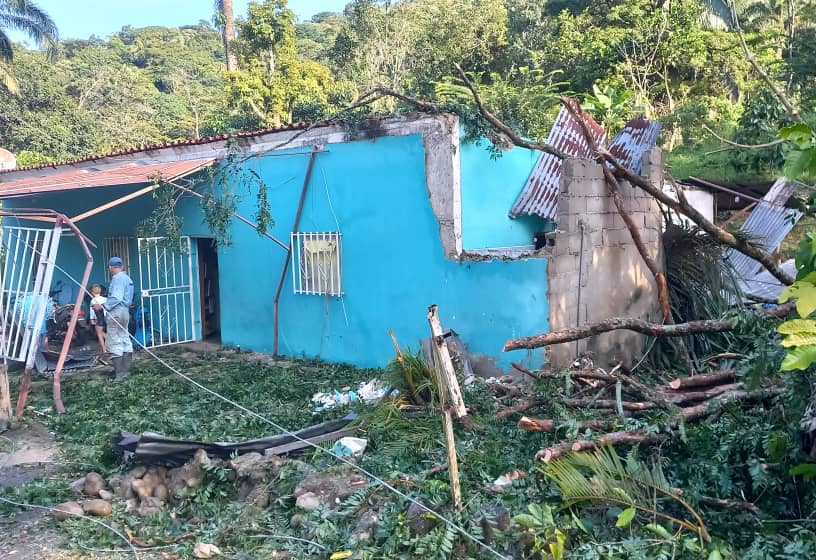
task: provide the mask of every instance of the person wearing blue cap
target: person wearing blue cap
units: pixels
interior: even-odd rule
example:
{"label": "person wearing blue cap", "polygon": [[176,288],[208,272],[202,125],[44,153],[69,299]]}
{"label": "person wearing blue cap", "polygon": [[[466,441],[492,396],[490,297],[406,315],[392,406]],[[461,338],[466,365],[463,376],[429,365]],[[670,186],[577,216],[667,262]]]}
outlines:
{"label": "person wearing blue cap", "polygon": [[133,300],[134,288],[132,280],[123,270],[124,266],[121,258],[116,256],[109,259],[108,266],[111,277],[107,299],[103,304],[94,306],[95,311],[100,311],[104,308],[106,314],[107,330],[106,344],[114,366],[114,382],[121,382],[128,376],[132,362],[133,348],[128,327],[130,319],[130,306]]}

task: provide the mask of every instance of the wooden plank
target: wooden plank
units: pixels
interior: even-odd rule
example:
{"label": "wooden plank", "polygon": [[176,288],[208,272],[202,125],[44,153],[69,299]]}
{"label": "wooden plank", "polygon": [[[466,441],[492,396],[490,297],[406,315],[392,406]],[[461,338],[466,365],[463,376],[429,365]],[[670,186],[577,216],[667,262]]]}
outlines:
{"label": "wooden plank", "polygon": [[458,461],[456,451],[451,414],[449,407],[445,407],[442,414],[446,446],[449,474],[451,485],[453,504],[457,511],[462,511],[462,499],[458,467]]}
{"label": "wooden plank", "polygon": [[160,186],[157,184],[152,184],[147,187],[145,187],[134,192],[87,211],[72,218],[71,221],[75,223],[79,221],[105,211],[156,190]]}
{"label": "wooden plank", "polygon": [[438,315],[438,309],[436,305],[430,305],[427,316],[430,326],[432,338],[431,344],[434,349],[436,359],[434,368],[439,372],[441,379],[442,391],[453,412],[453,416],[458,419],[466,417],[467,413],[451,357],[444,337],[444,333]]}

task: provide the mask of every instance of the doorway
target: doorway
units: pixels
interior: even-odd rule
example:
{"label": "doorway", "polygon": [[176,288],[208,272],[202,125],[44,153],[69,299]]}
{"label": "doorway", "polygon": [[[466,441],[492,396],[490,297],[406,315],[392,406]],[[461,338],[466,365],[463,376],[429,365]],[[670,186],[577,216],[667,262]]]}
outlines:
{"label": "doorway", "polygon": [[220,310],[218,256],[216,241],[211,238],[196,238],[197,248],[201,309],[200,313],[201,319],[201,332],[203,340],[220,340]]}

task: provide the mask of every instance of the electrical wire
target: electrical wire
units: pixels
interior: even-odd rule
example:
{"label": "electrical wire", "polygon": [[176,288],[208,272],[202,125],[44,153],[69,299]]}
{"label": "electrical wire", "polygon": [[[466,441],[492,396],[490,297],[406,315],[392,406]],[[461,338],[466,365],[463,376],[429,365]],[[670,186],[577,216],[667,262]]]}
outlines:
{"label": "electrical wire", "polygon": [[[207,387],[175,368],[165,360],[145,346],[133,336],[129,334],[134,343],[154,359],[178,376],[206,393],[273,427],[280,432],[318,451],[326,454],[343,463],[374,481],[395,494],[417,506],[427,513],[431,514],[448,526],[477,545],[503,560],[510,560],[493,547],[484,542],[461,526],[398,489],[383,479],[344,457],[336,454],[330,450],[303,438],[270,419],[223,395]],[[53,266],[87,294],[92,295],[80,282],[55,262]],[[30,249],[42,258],[42,253],[32,246],[28,245]],[[122,327],[115,318],[111,317],[114,323]],[[21,223],[20,217],[15,216],[16,220]]]}

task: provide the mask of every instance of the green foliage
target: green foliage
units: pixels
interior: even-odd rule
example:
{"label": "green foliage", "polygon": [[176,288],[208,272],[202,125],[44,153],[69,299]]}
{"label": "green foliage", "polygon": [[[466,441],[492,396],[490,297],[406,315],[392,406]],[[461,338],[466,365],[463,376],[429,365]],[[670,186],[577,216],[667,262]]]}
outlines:
{"label": "green foliage", "polygon": [[531,548],[531,553],[543,559],[564,560],[567,540],[567,531],[570,527],[559,527],[555,522],[552,508],[548,505],[540,506],[536,504],[529,504],[527,513],[514,516],[514,521],[533,535],[533,544]]}
{"label": "green foliage", "polygon": [[783,128],[779,131],[779,135],[791,145],[791,150],[786,154],[784,169],[786,176],[795,179],[812,180],[816,179],[816,136],[810,126],[804,123],[798,123],[791,126]]}
{"label": "green foliage", "polygon": [[588,111],[595,119],[600,124],[606,129],[608,137],[613,137],[628,121],[637,110],[632,104],[633,94],[631,90],[619,91],[615,88],[608,85],[601,87],[593,83],[592,94],[585,94],[583,105],[584,110]]}
{"label": "green foliage", "polygon": [[783,303],[792,299],[796,299],[796,308],[799,318],[786,321],[779,326],[778,332],[783,335],[782,345],[789,350],[781,365],[782,371],[801,370],[808,369],[816,360],[816,321],[809,319],[816,310],[816,273],[813,268],[816,260],[816,237],[810,232],[800,243],[796,256],[797,279],[792,285],[787,287],[781,292],[779,302]]}
{"label": "green foliage", "polygon": [[[667,481],[660,465],[656,462],[650,466],[640,461],[634,453],[630,453],[624,462],[612,446],[585,453],[571,453],[552,462],[543,469],[543,473],[559,487],[565,506],[583,503],[617,505],[626,508],[617,515],[616,527],[627,527],[635,517],[636,510],[671,521],[698,534],[703,538],[709,540],[708,532],[700,516]],[[686,517],[678,517],[661,508],[659,504],[668,499],[686,510]]]}

